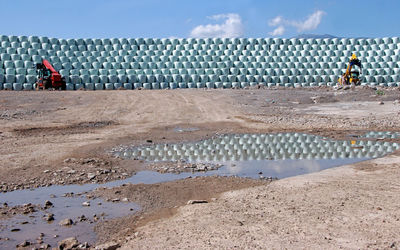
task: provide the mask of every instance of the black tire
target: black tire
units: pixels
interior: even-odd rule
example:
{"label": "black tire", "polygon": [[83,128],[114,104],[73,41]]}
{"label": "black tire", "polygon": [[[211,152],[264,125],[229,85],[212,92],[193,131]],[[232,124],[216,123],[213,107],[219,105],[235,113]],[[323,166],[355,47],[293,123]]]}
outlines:
{"label": "black tire", "polygon": [[43,83],[44,89],[48,89],[52,87],[51,80],[44,80]]}

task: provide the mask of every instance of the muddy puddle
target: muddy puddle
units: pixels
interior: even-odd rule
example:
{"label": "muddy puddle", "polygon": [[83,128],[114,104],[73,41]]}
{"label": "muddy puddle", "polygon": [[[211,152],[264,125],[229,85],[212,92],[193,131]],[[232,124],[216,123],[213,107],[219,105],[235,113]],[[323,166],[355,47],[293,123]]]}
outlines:
{"label": "muddy puddle", "polygon": [[[374,139],[386,136],[395,136],[386,138],[397,138],[400,133],[382,132],[370,132],[362,136],[348,140],[335,140],[313,135],[298,133],[259,134],[225,135],[197,142],[143,146],[119,146],[112,150],[112,154],[117,157],[141,159],[147,162],[161,164],[169,162],[213,164],[218,164],[219,168],[211,171],[194,171],[189,167],[184,171],[177,173],[161,173],[154,171],[142,171],[129,178],[102,184],[73,185],[44,187],[32,190],[21,190],[0,194],[0,203],[7,203],[9,207],[29,203],[43,205],[47,199],[53,203],[52,207],[26,215],[16,215],[8,219],[0,220],[0,249],[13,249],[18,244],[26,240],[35,243],[40,234],[44,234],[43,241],[54,247],[61,240],[68,237],[76,237],[81,242],[96,243],[96,236],[93,230],[96,221],[129,215],[140,210],[139,206],[133,202],[127,201],[107,201],[100,199],[91,199],[85,195],[99,187],[114,187],[129,183],[136,184],[140,183],[151,184],[199,176],[235,176],[251,178],[284,178],[297,175],[315,172],[334,167],[380,157],[399,149],[400,144],[392,142],[386,142]],[[61,226],[58,222],[69,217],[74,223],[70,226]],[[54,221],[47,222],[44,218],[49,213],[54,214]],[[83,205],[84,202],[89,202],[90,206]],[[20,229],[14,233],[12,229]]]}

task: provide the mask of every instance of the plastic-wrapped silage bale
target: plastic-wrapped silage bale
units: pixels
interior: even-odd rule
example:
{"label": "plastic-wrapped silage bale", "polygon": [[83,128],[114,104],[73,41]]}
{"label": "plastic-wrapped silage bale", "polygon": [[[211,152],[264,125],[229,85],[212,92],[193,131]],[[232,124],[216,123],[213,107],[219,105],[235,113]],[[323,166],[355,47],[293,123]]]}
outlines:
{"label": "plastic-wrapped silage bale", "polygon": [[6,74],[4,77],[4,82],[7,83],[14,83],[16,80],[15,72],[14,74],[7,74],[7,71]]}
{"label": "plastic-wrapped silage bale", "polygon": [[89,70],[85,69],[80,69],[79,71],[79,75],[82,75],[80,76],[85,75],[89,75]]}
{"label": "plastic-wrapped silage bale", "polygon": [[104,86],[106,90],[113,90],[114,88],[114,84],[112,83],[106,83]]}
{"label": "plastic-wrapped silage bale", "polygon": [[100,77],[97,75],[90,75],[90,80],[89,81],[94,84],[96,83],[100,83]]}
{"label": "plastic-wrapped silage bale", "polygon": [[109,69],[108,71],[107,69],[107,75],[117,75],[117,70],[113,69]]}
{"label": "plastic-wrapped silage bale", "polygon": [[121,64],[118,62],[113,62],[111,63],[112,69],[120,69],[121,68]]}
{"label": "plastic-wrapped silage bale", "polygon": [[107,83],[108,83],[108,76],[106,75],[99,75],[99,82],[104,84]]}
{"label": "plastic-wrapped silage bale", "polygon": [[27,73],[26,68],[16,68],[16,74],[19,75],[26,75]]}
{"label": "plastic-wrapped silage bale", "polygon": [[16,49],[20,47],[20,43],[18,42],[11,42],[10,46],[15,49]]}

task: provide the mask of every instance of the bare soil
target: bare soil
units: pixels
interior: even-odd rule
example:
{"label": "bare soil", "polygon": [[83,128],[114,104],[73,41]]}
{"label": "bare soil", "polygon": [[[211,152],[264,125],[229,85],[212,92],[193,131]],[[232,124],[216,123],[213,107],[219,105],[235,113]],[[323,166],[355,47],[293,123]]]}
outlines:
{"label": "bare soil", "polygon": [[[136,172],[148,168],[143,161],[115,159],[107,152],[115,146],[130,144],[140,145],[156,143],[192,141],[226,133],[304,132],[337,138],[341,138],[371,130],[388,131],[400,131],[400,88],[383,88],[384,94],[368,87],[358,87],[354,89],[336,91],[330,88],[288,89],[194,90],[131,91],[21,92],[0,91],[0,190],[4,192],[21,189],[58,184],[62,185],[74,183],[102,182],[129,177]],[[229,248],[233,247],[310,248],[337,248],[341,246],[346,248],[389,247],[394,242],[396,248],[400,242],[393,237],[398,214],[394,210],[399,203],[397,179],[400,172],[397,167],[400,162],[396,159],[392,165],[364,163],[355,168],[340,168],[298,178],[308,184],[292,187],[299,180],[295,178],[277,181],[270,185],[261,185],[244,181],[242,185],[236,185],[238,180],[223,180],[225,187],[212,191],[216,180],[208,177],[202,187],[202,198],[208,200],[222,192],[246,187],[259,186],[227,193],[211,203],[182,206],[186,199],[195,199],[190,195],[171,195],[166,187],[159,185],[128,186],[120,187],[120,193],[106,190],[103,195],[118,197],[123,194],[132,198],[139,193],[146,194],[147,199],[136,198],[149,207],[149,214],[124,219],[129,231],[117,221],[106,226],[112,233],[105,235],[99,227],[99,243],[130,235],[126,247],[151,248],[155,246],[174,248]],[[196,186],[196,181],[187,180],[171,184],[178,190]],[[367,218],[362,217],[363,213],[372,214],[377,211],[385,218],[385,222],[376,222],[373,215]],[[337,194],[346,201],[346,220],[341,205],[336,198]],[[155,197],[171,197],[167,203],[157,203]],[[259,209],[266,221],[254,215],[248,218],[246,214],[257,214]],[[194,131],[178,131],[176,128],[199,128]],[[318,217],[323,218],[330,223],[324,225]],[[291,210],[289,204],[297,209]],[[168,210],[176,206],[181,208]],[[362,224],[358,219],[367,222]]]}
{"label": "bare soil", "polygon": [[101,189],[94,192],[94,196],[100,196],[107,199],[118,199],[121,201],[126,198],[130,201],[137,203],[141,206],[141,211],[128,218],[118,218],[99,223],[95,229],[101,243],[110,239],[114,239],[124,240],[127,235],[135,233],[137,227],[145,224],[149,221],[173,215],[178,207],[186,204],[190,200],[197,200],[210,202],[216,198],[222,193],[228,191],[263,185],[266,185],[271,182],[267,180],[256,180],[244,178],[230,177],[198,177],[196,178],[188,178],[181,180],[156,184],[132,184],[110,189]]}

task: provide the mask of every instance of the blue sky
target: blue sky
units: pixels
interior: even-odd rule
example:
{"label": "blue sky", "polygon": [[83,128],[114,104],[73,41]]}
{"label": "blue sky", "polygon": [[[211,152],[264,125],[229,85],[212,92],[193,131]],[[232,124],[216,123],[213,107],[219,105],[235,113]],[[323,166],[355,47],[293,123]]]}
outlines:
{"label": "blue sky", "polygon": [[278,37],[289,38],[302,33],[311,34],[329,34],[342,37],[376,37],[399,36],[400,12],[400,0],[244,0],[67,0],[63,1],[55,0],[0,0],[0,34],[11,35],[33,35],[64,38],[147,37],[161,38],[176,37]]}

